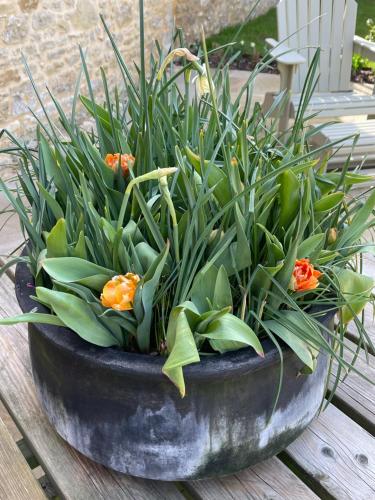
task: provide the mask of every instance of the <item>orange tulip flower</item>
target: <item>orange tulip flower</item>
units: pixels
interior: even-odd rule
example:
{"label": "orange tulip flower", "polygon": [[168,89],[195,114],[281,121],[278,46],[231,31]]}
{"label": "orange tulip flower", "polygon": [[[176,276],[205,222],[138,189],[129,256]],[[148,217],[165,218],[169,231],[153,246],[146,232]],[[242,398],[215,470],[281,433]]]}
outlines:
{"label": "orange tulip flower", "polygon": [[303,258],[296,261],[292,277],[292,282],[291,286],[293,290],[298,291],[314,290],[319,285],[318,278],[323,274],[314,268],[314,266],[310,263],[309,259]]}
{"label": "orange tulip flower", "polygon": [[105,158],[105,163],[106,163],[108,167],[115,171],[118,167],[120,163],[124,176],[129,174],[129,162],[134,165],[135,157],[130,154],[122,154],[116,153],[114,154],[107,154]]}
{"label": "orange tulip flower", "polygon": [[103,289],[100,299],[103,306],[120,311],[124,311],[133,309],[133,303],[138,283],[140,281],[140,277],[136,274],[128,273],[125,275],[116,276],[106,283]]}

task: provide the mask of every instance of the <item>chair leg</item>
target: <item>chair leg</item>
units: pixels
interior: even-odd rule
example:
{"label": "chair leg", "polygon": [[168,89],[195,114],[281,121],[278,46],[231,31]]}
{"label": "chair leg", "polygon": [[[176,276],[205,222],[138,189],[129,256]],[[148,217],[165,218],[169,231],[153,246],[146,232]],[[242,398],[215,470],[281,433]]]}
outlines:
{"label": "chair leg", "polygon": [[[368,115],[367,118],[367,120],[375,119],[375,115]],[[374,97],[375,93],[375,83],[373,86],[373,90],[372,94]]]}
{"label": "chair leg", "polygon": [[279,132],[284,132],[288,127],[289,123],[289,119],[291,115],[291,95],[293,80],[293,76],[295,69],[295,65],[287,65],[278,63],[278,67],[280,74],[280,89],[287,92],[284,103],[284,108],[282,113],[279,119]]}

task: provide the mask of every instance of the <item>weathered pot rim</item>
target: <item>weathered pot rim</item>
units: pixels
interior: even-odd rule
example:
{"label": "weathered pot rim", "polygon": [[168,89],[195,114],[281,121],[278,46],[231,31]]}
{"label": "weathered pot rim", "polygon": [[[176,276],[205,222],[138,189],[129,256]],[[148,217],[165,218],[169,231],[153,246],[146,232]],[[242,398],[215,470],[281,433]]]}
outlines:
{"label": "weathered pot rim", "polygon": [[[59,349],[72,353],[82,361],[118,372],[144,377],[165,377],[161,370],[165,360],[163,356],[127,352],[111,347],[106,348],[94,345],[84,340],[71,330],[67,328],[46,324],[33,324],[39,333],[55,344]],[[223,354],[215,354],[211,356],[201,356],[201,362],[184,367],[184,378],[194,379],[199,378],[205,379],[236,375],[250,371],[255,371],[280,362],[279,351],[270,339],[263,339],[262,344],[264,351],[264,357],[258,356],[252,348],[245,348]],[[49,313],[48,309],[32,299],[34,284],[34,279],[26,263],[19,262],[16,267],[15,280],[16,297],[23,312],[36,311],[42,313]],[[282,350],[284,359],[295,355],[288,345],[280,341],[280,346]],[[326,316],[335,314],[331,312]]]}

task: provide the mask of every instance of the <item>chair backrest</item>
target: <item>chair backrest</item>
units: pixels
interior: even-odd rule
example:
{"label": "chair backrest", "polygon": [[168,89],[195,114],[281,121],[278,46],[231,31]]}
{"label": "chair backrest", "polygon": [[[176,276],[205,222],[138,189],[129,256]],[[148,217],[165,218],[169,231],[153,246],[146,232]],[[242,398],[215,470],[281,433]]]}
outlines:
{"label": "chair backrest", "polygon": [[357,10],[357,2],[353,0],[280,0],[277,9],[278,38],[291,48],[296,49],[306,58],[306,64],[301,64],[298,68],[294,78],[293,91],[297,93],[302,91],[304,81],[311,61],[315,52],[315,47],[321,46],[320,73],[317,91],[324,92],[346,91],[350,90],[351,67]]}

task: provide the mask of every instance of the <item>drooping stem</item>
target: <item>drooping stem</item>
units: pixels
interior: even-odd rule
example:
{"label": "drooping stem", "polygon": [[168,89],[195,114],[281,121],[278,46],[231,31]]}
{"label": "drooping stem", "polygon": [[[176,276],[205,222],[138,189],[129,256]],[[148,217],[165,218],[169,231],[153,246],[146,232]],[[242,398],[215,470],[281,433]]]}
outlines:
{"label": "drooping stem", "polygon": [[143,182],[153,180],[157,180],[163,177],[165,177],[174,173],[178,170],[176,167],[168,167],[170,168],[157,169],[137,177],[133,178],[129,183],[125,191],[120,210],[117,225],[117,230],[119,230],[122,226],[127,207],[131,193],[132,189],[137,185]]}
{"label": "drooping stem", "polygon": [[177,263],[181,262],[180,261],[179,248],[179,240],[178,225],[176,213],[174,205],[169,191],[167,178],[167,176],[160,177],[159,183],[161,192],[167,204],[171,217],[172,221],[173,235],[173,239],[175,255]]}

